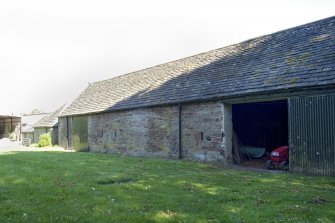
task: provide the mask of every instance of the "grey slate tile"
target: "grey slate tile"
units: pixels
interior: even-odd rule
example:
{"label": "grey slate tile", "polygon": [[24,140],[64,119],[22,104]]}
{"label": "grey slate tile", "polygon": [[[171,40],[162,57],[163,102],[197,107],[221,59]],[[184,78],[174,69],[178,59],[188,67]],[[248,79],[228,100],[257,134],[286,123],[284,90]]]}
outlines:
{"label": "grey slate tile", "polygon": [[150,106],[187,101],[227,97],[244,94],[267,92],[274,90],[330,85],[335,85],[335,16],[325,19],[253,39],[240,43],[171,62],[91,84],[79,96],[60,116],[67,116],[102,112],[146,106]]}

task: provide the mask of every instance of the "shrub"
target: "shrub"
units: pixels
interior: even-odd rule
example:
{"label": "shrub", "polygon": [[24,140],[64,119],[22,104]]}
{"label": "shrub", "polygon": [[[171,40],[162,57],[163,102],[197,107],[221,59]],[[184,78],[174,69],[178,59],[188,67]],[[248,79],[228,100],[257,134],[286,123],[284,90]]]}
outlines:
{"label": "shrub", "polygon": [[40,147],[52,146],[51,140],[51,136],[50,133],[47,133],[40,135],[38,145]]}
{"label": "shrub", "polygon": [[9,133],[8,137],[10,140],[14,140],[14,132],[10,132],[12,133]]}

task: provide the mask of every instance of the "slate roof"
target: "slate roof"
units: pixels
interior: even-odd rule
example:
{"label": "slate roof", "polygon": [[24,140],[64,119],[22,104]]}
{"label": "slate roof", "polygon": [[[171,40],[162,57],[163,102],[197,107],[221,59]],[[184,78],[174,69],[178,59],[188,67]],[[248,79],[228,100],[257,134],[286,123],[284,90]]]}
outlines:
{"label": "slate roof", "polygon": [[43,127],[48,127],[50,128],[58,125],[58,117],[60,114],[64,109],[65,105],[64,105],[52,113],[49,114],[43,118],[35,124],[33,126],[34,128]]}
{"label": "slate roof", "polygon": [[21,116],[16,115],[12,115],[0,114],[0,119],[4,119],[17,118],[21,118]]}
{"label": "slate roof", "polygon": [[50,114],[48,113],[44,113],[40,114],[28,115],[23,115],[21,119],[22,127],[22,132],[25,133],[33,132],[34,131],[33,126],[39,121],[48,115]]}
{"label": "slate roof", "polygon": [[275,90],[295,89],[305,87],[335,85],[335,16],[322,20],[249,40],[233,45],[149,68],[91,84],[79,96],[60,116],[65,116],[95,113],[149,106],[199,100],[206,100],[216,98],[228,98],[233,96],[274,91]]}

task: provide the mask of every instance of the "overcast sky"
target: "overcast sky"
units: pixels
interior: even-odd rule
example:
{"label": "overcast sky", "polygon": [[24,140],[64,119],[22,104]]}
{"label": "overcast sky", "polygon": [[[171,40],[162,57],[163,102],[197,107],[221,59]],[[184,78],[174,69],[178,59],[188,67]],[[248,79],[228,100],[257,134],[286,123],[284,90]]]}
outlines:
{"label": "overcast sky", "polygon": [[188,56],[222,47],[262,35],[267,34],[328,17],[333,16],[335,11],[335,0],[295,0],[263,1],[257,0],[249,1],[233,0],[229,1],[221,0],[127,0],[114,1],[108,0],[0,0],[0,93],[1,97],[0,114],[13,114],[27,113],[34,109],[40,109],[44,111],[53,111],[65,103],[73,99],[91,83]]}

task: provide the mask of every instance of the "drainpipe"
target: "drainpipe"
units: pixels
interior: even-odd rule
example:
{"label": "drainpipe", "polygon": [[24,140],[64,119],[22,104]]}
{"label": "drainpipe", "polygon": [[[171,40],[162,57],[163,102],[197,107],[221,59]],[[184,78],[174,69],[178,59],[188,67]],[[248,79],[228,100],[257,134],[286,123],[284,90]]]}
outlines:
{"label": "drainpipe", "polygon": [[177,158],[182,159],[182,115],[181,117],[182,113],[182,105],[180,102],[179,107],[179,125],[178,129],[179,133],[179,157]]}
{"label": "drainpipe", "polygon": [[20,121],[20,134],[19,139],[21,142],[21,146],[22,144],[22,140],[23,142],[22,138],[23,140],[22,127],[22,118]]}
{"label": "drainpipe", "polygon": [[69,117],[66,117],[66,139],[67,143],[66,147],[68,147],[65,149],[68,149],[69,145],[70,145],[69,140],[70,136],[68,135],[70,135],[69,130]]}

